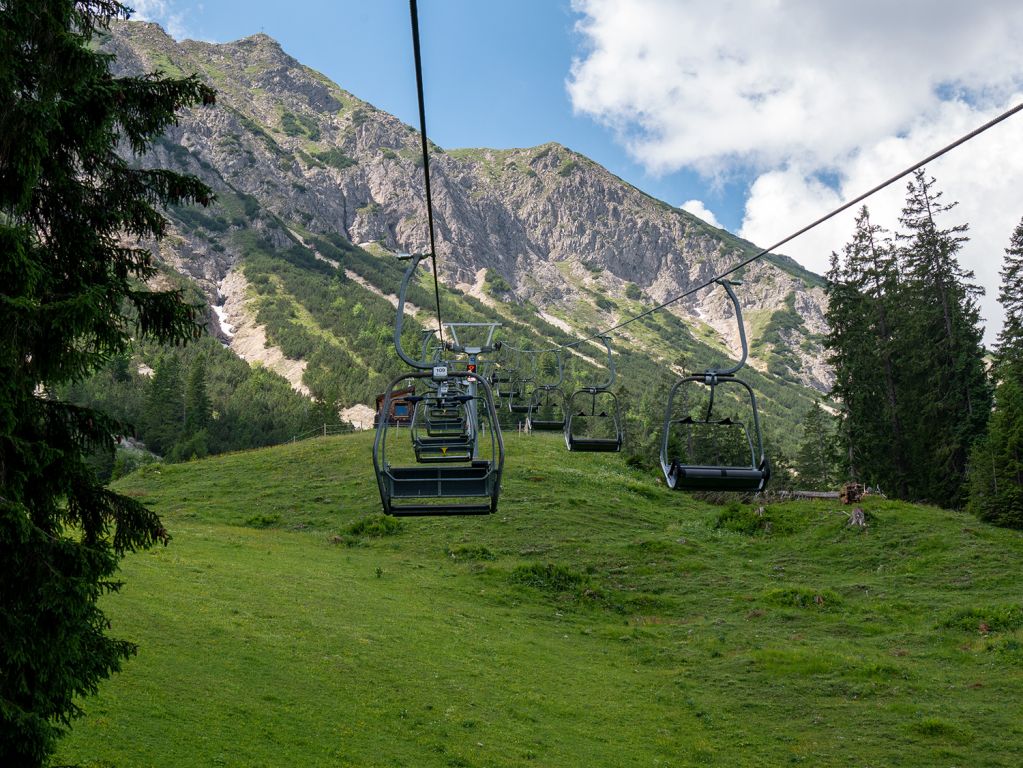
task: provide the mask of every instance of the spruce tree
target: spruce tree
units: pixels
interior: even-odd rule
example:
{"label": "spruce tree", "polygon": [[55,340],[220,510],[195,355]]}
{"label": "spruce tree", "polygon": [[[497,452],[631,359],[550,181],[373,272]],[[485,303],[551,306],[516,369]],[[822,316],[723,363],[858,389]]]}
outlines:
{"label": "spruce tree", "polygon": [[845,464],[850,476],[904,498],[908,495],[907,478],[909,474],[902,397],[900,330],[904,323],[900,280],[894,246],[888,233],[870,221],[869,212],[865,206],[859,212],[853,237],[843,250],[843,258],[833,255],[827,288],[829,303],[827,314],[830,331],[826,341],[836,373],[834,393],[842,403],[842,415],[839,432]]}
{"label": "spruce tree", "polygon": [[164,353],[157,362],[147,388],[144,427],[147,448],[161,455],[169,454],[175,445],[185,437],[186,404],[181,360],[175,351],[171,350]]}
{"label": "spruce tree", "polygon": [[818,400],[812,404],[803,417],[803,439],[796,459],[795,468],[799,476],[800,486],[809,489],[829,489],[838,482],[837,464],[838,458],[836,436],[828,415]]}
{"label": "spruce tree", "polygon": [[977,444],[970,456],[969,495],[968,508],[982,519],[995,524],[1023,528],[1023,221],[1012,234],[1001,273],[1003,282],[998,299],[1006,311],[1006,321],[998,339],[997,373],[999,381],[987,434]]}
{"label": "spruce tree", "polygon": [[998,337],[997,351],[999,360],[1023,361],[1023,219],[1012,234],[1000,274],[1002,281],[998,299],[1006,314],[1005,324]]}
{"label": "spruce tree", "polygon": [[212,418],[212,410],[206,387],[206,358],[202,355],[196,355],[189,366],[184,395],[184,438],[175,447],[175,458],[188,459],[204,457],[210,453],[208,428]]}
{"label": "spruce tree", "polygon": [[973,273],[962,268],[955,257],[967,239],[967,224],[941,228],[938,220],[953,209],[956,203],[944,204],[932,178],[920,169],[909,184],[907,198],[900,220],[903,228],[900,255],[906,280],[902,302],[909,310],[901,348],[900,364],[906,374],[906,404],[914,418],[908,423],[912,495],[945,506],[958,507],[964,503],[964,480],[971,445],[984,431],[991,406],[991,392],[983,361],[982,332],[976,299],[984,291],[972,283]]}
{"label": "spruce tree", "polygon": [[968,509],[983,520],[999,525],[1023,529],[1023,368],[1018,361],[1009,365],[997,390],[995,408],[991,417],[988,432],[975,446],[970,456],[969,496]]}
{"label": "spruce tree", "polygon": [[176,292],[151,291],[146,282],[157,273],[151,254],[137,243],[163,235],[167,223],[158,208],[169,203],[210,202],[210,190],[197,180],[162,170],[140,170],[117,152],[143,154],[185,105],[213,102],[214,92],[194,78],[112,77],[109,57],[95,49],[96,36],[113,18],[128,16],[128,9],[114,0],[7,0],[0,14],[0,286],[0,607],[0,766],[41,766],[53,752],[56,738],[78,712],[74,699],[92,693],[135,649],[130,643],[108,637],[107,621],[96,604],[102,594],[117,588],[111,580],[122,554],[168,539],[159,519],[136,501],[110,491],[96,480],[83,458],[95,448],[112,451],[115,426],[102,414],[58,400],[54,392],[83,378],[126,350],[133,336],[171,344],[194,338],[200,331],[201,315]]}

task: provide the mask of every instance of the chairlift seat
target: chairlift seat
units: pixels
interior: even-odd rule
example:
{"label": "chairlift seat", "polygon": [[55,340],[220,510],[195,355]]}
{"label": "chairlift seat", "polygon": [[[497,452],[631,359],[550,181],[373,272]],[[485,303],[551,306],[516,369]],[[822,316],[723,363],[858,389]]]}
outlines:
{"label": "chairlift seat", "polygon": [[[615,380],[614,368],[609,341],[603,338],[608,354],[608,366],[611,372],[610,380],[602,385],[586,387],[572,394],[568,402],[567,409],[569,416],[565,423],[564,430],[565,443],[569,451],[578,452],[598,452],[611,453],[620,451],[624,440],[621,414],[617,397],[609,388]],[[580,433],[578,426],[578,419],[598,419],[610,427],[602,437],[590,437]],[[577,401],[585,402],[589,400],[590,410],[576,408]],[[600,406],[596,403],[599,397],[602,402]],[[614,434],[605,434],[610,430]]]}
{"label": "chairlift seat", "polygon": [[[741,306],[732,286],[739,284],[720,277],[716,282],[724,288],[732,306],[740,340],[741,356],[737,362],[725,368],[709,368],[704,373],[684,376],[673,385],[668,394],[660,453],[660,463],[667,485],[676,490],[743,492],[758,492],[763,490],[770,478],[770,465],[764,450],[755,394],[749,384],[735,376],[745,364],[749,353]],[[672,426],[678,424],[693,427],[736,427],[742,430],[751,463],[742,465],[729,464],[683,463],[671,446]],[[740,391],[740,398],[747,401],[752,430],[743,420],[733,420],[729,414],[719,419],[713,418],[716,391],[720,385]],[[694,419],[690,414],[680,419],[673,416],[675,398],[681,387],[690,390],[694,387],[708,387],[708,399],[705,416],[701,419]]]}
{"label": "chairlift seat", "polygon": [[759,467],[719,466],[704,466],[684,465],[677,460],[673,460],[666,475],[667,485],[674,490],[697,491],[755,492],[763,490],[770,476],[769,466],[765,459]]}
{"label": "chairlift seat", "polygon": [[[482,372],[478,372],[478,354],[499,350],[500,344],[491,344],[494,330],[500,323],[444,323],[450,334],[446,349],[469,358],[451,365],[439,363],[439,355],[428,355],[429,338],[425,335],[423,360],[412,359],[402,348],[402,334],[406,293],[423,255],[410,256],[399,290],[393,343],[400,359],[416,370],[411,373],[402,373],[392,380],[384,395],[383,412],[388,413],[398,387],[421,384],[427,390],[425,407],[414,409],[411,424],[414,448],[418,444],[421,457],[435,459],[435,454],[468,449],[459,463],[446,463],[442,460],[397,466],[388,459],[388,445],[398,442],[396,431],[385,417],[378,420],[372,453],[373,465],[384,514],[401,516],[492,514],[497,508],[505,455],[504,445],[490,384]],[[464,417],[467,424],[465,435],[424,438],[416,432],[417,414],[423,427],[428,427],[431,410],[442,422],[449,417]],[[488,333],[482,345],[469,347],[458,342],[456,327],[484,328]],[[479,399],[469,408],[465,395]]]}
{"label": "chairlift seat", "polygon": [[452,463],[469,461],[472,457],[472,442],[468,440],[451,440],[417,444],[414,447],[417,463]]}
{"label": "chairlift seat", "polygon": [[[385,513],[398,516],[488,514],[495,511],[497,500],[495,492],[499,479],[499,469],[492,461],[475,461],[469,466],[385,466],[379,477],[384,485]],[[444,499],[461,499],[474,497],[489,497],[488,502],[445,502]],[[438,499],[436,503],[425,503],[425,499]]]}
{"label": "chairlift seat", "polygon": [[470,503],[452,504],[412,504],[392,505],[388,514],[397,517],[453,516],[489,515],[494,512],[489,502],[474,504]]}
{"label": "chairlift seat", "polygon": [[443,436],[429,437],[415,436],[413,439],[413,445],[417,452],[421,449],[438,449],[445,448],[453,450],[464,449],[471,449],[472,445],[472,440],[470,435],[466,431]]}
{"label": "chairlift seat", "polygon": [[621,449],[622,441],[620,437],[598,438],[574,437],[569,434],[566,437],[567,446],[570,451],[579,452],[619,452]]}
{"label": "chairlift seat", "polygon": [[546,420],[529,418],[527,422],[531,430],[540,431],[563,431],[565,424],[565,419]]}

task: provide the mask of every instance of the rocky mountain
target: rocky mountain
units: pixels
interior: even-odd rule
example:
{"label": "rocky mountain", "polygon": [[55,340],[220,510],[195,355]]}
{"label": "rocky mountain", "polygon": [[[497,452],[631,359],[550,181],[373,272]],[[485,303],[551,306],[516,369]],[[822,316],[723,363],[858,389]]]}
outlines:
{"label": "rocky mountain", "polygon": [[[225,44],[173,40],[154,24],[132,22],[115,25],[103,46],[115,55],[119,73],[161,71],[175,75],[196,73],[219,91],[216,108],[191,110],[142,162],[188,171],[204,178],[218,192],[218,204],[209,210],[185,208],[172,211],[173,234],[160,245],[164,261],[203,286],[226,340],[243,356],[279,367],[297,386],[317,394],[311,347],[282,342],[282,322],[317,342],[330,343],[368,367],[342,329],[328,330],[303,298],[280,320],[282,296],[297,297],[266,259],[289,252],[293,268],[342,274],[350,292],[359,289],[383,301],[398,288],[389,253],[427,251],[428,237],[418,131],[372,106],[287,55],[275,40],[262,34]],[[563,146],[551,143],[526,149],[443,149],[434,145],[431,163],[441,277],[456,305],[461,295],[478,310],[526,324],[544,338],[556,330],[569,338],[607,326],[681,292],[754,252],[754,246],[641,192],[587,158]],[[821,280],[784,256],[770,256],[745,269],[741,292],[756,369],[793,384],[826,391],[831,381],[819,341],[825,329]],[[680,350],[696,369],[707,363],[695,350],[735,351],[738,341],[731,310],[719,289],[705,291],[672,307],[675,318],[630,326],[616,342],[663,365],[677,363]]]}

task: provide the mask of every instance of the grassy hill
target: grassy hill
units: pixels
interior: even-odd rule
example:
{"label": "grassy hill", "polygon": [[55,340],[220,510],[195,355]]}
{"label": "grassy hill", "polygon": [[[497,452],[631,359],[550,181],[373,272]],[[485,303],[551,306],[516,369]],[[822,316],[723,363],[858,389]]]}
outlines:
{"label": "grassy hill", "polygon": [[63,743],[57,762],[97,766],[780,766],[1017,766],[1023,692],[1023,535],[982,525],[964,514],[880,500],[867,501],[868,529],[849,529],[841,506],[828,502],[770,505],[761,519],[750,510],[717,508],[665,490],[655,477],[627,467],[619,457],[568,454],[553,435],[509,436],[507,481],[499,513],[491,518],[396,521],[380,518],[369,456],[371,435],[357,434],[143,470],[121,481],[120,488],[158,509],[174,537],[171,546],[127,558],[122,592],[105,602],[115,635],[139,642],[140,654],[83,706],[87,714]]}

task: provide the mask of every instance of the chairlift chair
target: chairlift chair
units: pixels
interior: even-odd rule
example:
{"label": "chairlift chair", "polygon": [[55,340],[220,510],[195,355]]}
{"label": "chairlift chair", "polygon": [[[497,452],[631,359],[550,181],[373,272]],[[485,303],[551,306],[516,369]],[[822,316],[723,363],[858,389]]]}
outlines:
{"label": "chairlift chair", "polygon": [[[474,452],[475,433],[471,428],[472,420],[469,416],[468,409],[475,406],[473,396],[464,394],[453,395],[448,392],[450,383],[444,382],[416,398],[410,429],[410,434],[417,463],[450,463],[469,460]],[[436,402],[444,403],[443,407],[437,407]],[[438,411],[444,415],[437,417]]]}
{"label": "chairlift chair", "polygon": [[[618,398],[610,389],[616,379],[616,371],[612,356],[609,337],[599,336],[607,349],[609,376],[608,380],[601,384],[580,389],[571,395],[566,404],[566,420],[564,426],[564,434],[566,445],[569,451],[586,452],[620,452],[623,441],[623,425]],[[605,425],[602,436],[585,435],[586,427],[594,427],[598,424]]]}
{"label": "chairlift chair", "polygon": [[[660,454],[660,462],[668,487],[675,490],[742,492],[758,492],[764,489],[770,477],[770,464],[765,454],[755,395],[751,387],[734,375],[745,365],[748,351],[740,304],[732,286],[740,284],[721,278],[717,282],[724,287],[733,306],[738,325],[742,354],[738,364],[726,369],[711,368],[700,374],[685,376],[674,384],[668,396]],[[724,390],[737,391],[740,401],[749,401],[750,425],[744,420],[716,416],[714,412],[715,398],[719,387]],[[676,418],[674,409],[677,394],[681,391],[696,391],[707,386],[708,405],[702,416],[694,416],[691,412]],[[684,458],[679,454],[688,451],[672,451],[684,442],[687,449],[693,446],[695,430],[708,434],[712,444],[719,449],[712,461],[693,462],[693,453]],[[720,444],[731,439],[731,445],[726,447],[728,455],[724,456]]]}
{"label": "chairlift chair", "polygon": [[[470,460],[474,451],[474,434],[469,428],[469,421],[467,417],[441,423],[429,417],[429,400],[435,396],[431,393],[423,396],[416,404],[410,430],[413,448],[418,463],[450,463]],[[467,395],[463,407],[469,407],[469,399]]]}
{"label": "chairlift chair", "polygon": [[[464,441],[426,438],[418,450],[415,463],[393,461],[388,451],[393,450],[386,420],[381,420],[374,442],[373,460],[384,513],[395,516],[470,515],[492,514],[497,509],[504,458],[504,448],[490,389],[486,381],[479,381],[478,399],[486,410],[481,414],[479,430],[489,437],[484,448],[479,432],[470,445]],[[445,373],[441,370],[406,373],[393,380],[385,398],[385,408],[392,392],[400,390],[406,381],[444,380],[445,375],[464,379],[472,376],[466,372]]]}
{"label": "chairlift chair", "polygon": [[[379,420],[373,447],[373,463],[384,513],[397,516],[458,515],[492,514],[497,509],[504,463],[504,444],[489,383],[475,372],[479,355],[500,349],[491,339],[497,323],[475,324],[488,330],[486,341],[477,347],[458,343],[456,330],[447,323],[454,342],[447,345],[448,351],[468,357],[465,370],[452,370],[431,360],[415,360],[404,352],[401,339],[406,291],[417,267],[424,255],[403,256],[411,261],[401,283],[394,336],[395,348],[400,358],[417,371],[396,376],[386,391],[381,411],[388,414],[391,400],[410,381],[426,400],[455,397],[464,409],[469,445],[467,450],[462,440],[446,448],[459,448],[458,461],[450,460],[443,449],[446,437],[438,437],[439,443],[423,442],[415,460],[402,460],[412,452],[385,418]],[[422,440],[434,439],[427,435]]]}
{"label": "chairlift chair", "polygon": [[525,350],[520,350],[520,356],[524,354],[528,355],[529,361],[528,365],[520,365],[517,378],[511,382],[511,387],[509,395],[509,409],[511,413],[520,414],[528,414],[530,410],[530,405],[535,387],[537,362],[535,353]]}
{"label": "chairlift chair", "polygon": [[563,431],[565,426],[565,399],[564,394],[560,388],[564,380],[564,366],[561,350],[556,350],[558,376],[555,382],[536,386],[530,398],[527,413],[527,426],[532,431]]}

